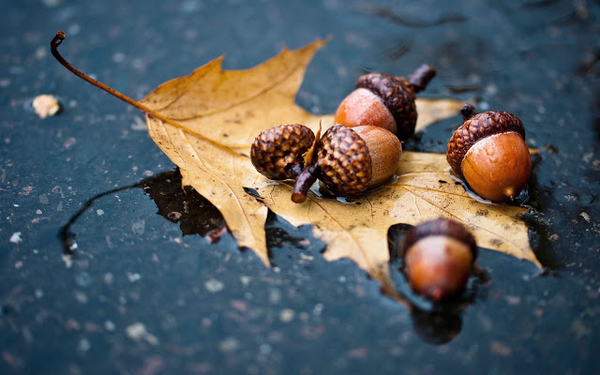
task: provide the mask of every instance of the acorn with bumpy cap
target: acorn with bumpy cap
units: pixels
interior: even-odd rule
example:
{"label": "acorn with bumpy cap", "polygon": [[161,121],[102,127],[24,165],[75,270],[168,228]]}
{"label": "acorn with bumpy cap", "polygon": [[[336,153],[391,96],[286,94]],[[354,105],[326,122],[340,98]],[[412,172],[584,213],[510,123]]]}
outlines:
{"label": "acorn with bumpy cap", "polygon": [[305,161],[305,156],[312,146],[315,139],[315,135],[311,129],[301,124],[286,124],[270,128],[261,132],[255,139],[251,147],[251,161],[257,171],[270,179],[274,180],[295,179],[304,167]]}
{"label": "acorn with bumpy cap", "polygon": [[373,73],[360,76],[355,85],[355,90],[351,93],[341,102],[336,111],[334,120],[334,124],[342,124],[350,127],[366,125],[380,126],[394,133],[403,142],[414,134],[417,117],[415,101],[417,93],[424,90],[430,81],[436,74],[436,70],[429,65],[423,64],[407,79],[403,77],[394,77],[379,73]]}
{"label": "acorn with bumpy cap", "polygon": [[490,111],[476,114],[473,105],[465,104],[461,111],[465,122],[455,132],[448,143],[447,152],[447,160],[455,173],[466,181],[473,191],[482,198],[497,202],[512,200],[520,194],[527,186],[531,173],[532,166],[529,150],[525,142],[525,131],[522,122],[513,114],[503,111]]}
{"label": "acorn with bumpy cap", "polygon": [[352,198],[358,197],[370,189],[380,186],[391,178],[399,165],[402,148],[401,144],[397,137],[387,130],[376,126],[359,126],[351,128],[343,125],[334,125],[323,134],[317,146],[317,157],[315,162],[305,168],[296,180],[291,199],[298,204],[306,200],[306,194],[311,185],[318,178],[330,192],[339,197]]}

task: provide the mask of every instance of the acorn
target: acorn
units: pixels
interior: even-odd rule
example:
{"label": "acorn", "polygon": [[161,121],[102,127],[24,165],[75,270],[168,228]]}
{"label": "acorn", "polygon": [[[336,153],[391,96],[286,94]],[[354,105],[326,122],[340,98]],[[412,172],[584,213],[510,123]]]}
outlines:
{"label": "acorn", "polygon": [[276,180],[293,179],[297,177],[304,167],[306,153],[309,151],[315,139],[315,135],[311,129],[301,124],[287,124],[277,126],[266,130],[260,133],[255,139],[251,147],[250,157],[252,163],[258,172],[270,179]]}
{"label": "acorn", "polygon": [[444,218],[440,218],[426,222],[414,227],[406,233],[400,245],[400,252],[404,260],[404,271],[413,290],[424,297],[433,301],[439,301],[456,296],[463,291],[473,270],[477,256],[477,246],[473,235],[461,224],[455,221]]}
{"label": "acorn", "polygon": [[476,114],[473,106],[468,103],[460,110],[463,115],[464,123],[455,132],[448,143],[447,154],[447,160],[455,173],[466,181],[472,190],[482,198],[497,202],[512,200],[526,188],[531,174],[532,167],[529,149],[525,142],[525,131],[521,120],[513,114],[503,111],[490,111]]}
{"label": "acorn", "polygon": [[428,64],[423,64],[407,79],[403,77],[394,77],[379,73],[373,73],[360,76],[355,85],[355,90],[351,93],[341,102],[336,111],[334,120],[334,124],[341,124],[351,127],[365,125],[380,126],[396,134],[401,141],[405,141],[414,134],[417,118],[415,101],[417,93],[424,90],[430,81],[436,74],[436,70]]}
{"label": "acorn", "polygon": [[321,138],[317,147],[317,156],[315,164],[309,166],[298,176],[291,199],[298,204],[306,200],[306,193],[317,177],[331,193],[340,197],[353,198],[359,196],[368,190],[382,185],[391,178],[399,165],[402,148],[401,144],[397,137],[387,130],[376,126],[359,126],[351,128],[343,125],[334,125],[325,132]]}

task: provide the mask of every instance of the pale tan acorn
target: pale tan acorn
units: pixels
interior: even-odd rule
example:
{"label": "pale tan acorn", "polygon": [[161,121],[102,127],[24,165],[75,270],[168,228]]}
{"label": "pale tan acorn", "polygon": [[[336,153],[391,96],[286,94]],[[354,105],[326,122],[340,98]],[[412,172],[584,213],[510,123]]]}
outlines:
{"label": "pale tan acorn", "polygon": [[401,143],[396,136],[387,130],[376,126],[359,126],[350,128],[343,125],[334,125],[325,132],[318,143],[316,163],[308,167],[298,176],[291,199],[298,204],[306,200],[306,193],[317,177],[330,192],[340,197],[353,198],[359,196],[368,190],[383,184],[391,178],[399,165],[402,149]]}
{"label": "pale tan acorn", "polygon": [[414,134],[417,117],[415,101],[417,93],[424,90],[430,81],[436,74],[436,70],[427,64],[423,64],[407,79],[403,77],[394,77],[379,73],[373,73],[360,76],[355,85],[355,90],[342,100],[335,113],[334,124],[341,124],[351,127],[365,125],[380,126],[396,134],[401,141],[405,141]]}
{"label": "pale tan acorn", "polygon": [[301,172],[304,167],[305,158],[304,157],[313,144],[315,136],[311,129],[301,124],[286,124],[270,128],[260,133],[255,139],[252,145],[250,154],[252,163],[258,172],[270,179],[276,180],[293,179]]}
{"label": "pale tan acorn", "polygon": [[439,301],[456,296],[464,290],[468,280],[473,271],[477,255],[477,246],[474,237],[461,223],[447,219],[441,218],[426,222],[414,227],[406,233],[400,245],[400,252],[404,260],[404,271],[413,290],[424,297],[433,301]]}
{"label": "pale tan acorn", "polygon": [[532,165],[529,149],[525,142],[525,130],[521,120],[511,113],[500,111],[490,111],[476,114],[473,105],[466,104],[461,111],[465,122],[455,131],[448,144],[447,153],[447,160],[455,173],[466,181],[472,190],[482,198],[497,202],[512,200],[520,194],[527,186],[531,173]]}

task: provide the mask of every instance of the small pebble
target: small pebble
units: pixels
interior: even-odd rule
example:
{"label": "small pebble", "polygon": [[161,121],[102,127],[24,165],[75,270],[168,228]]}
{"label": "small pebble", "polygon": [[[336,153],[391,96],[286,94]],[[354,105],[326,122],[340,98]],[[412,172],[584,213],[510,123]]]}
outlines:
{"label": "small pebble", "polygon": [[75,293],[75,299],[79,302],[83,304],[85,304],[88,302],[88,298],[86,294],[84,292],[78,291],[76,292]]}
{"label": "small pebble", "polygon": [[220,281],[213,278],[206,281],[204,285],[207,290],[211,293],[216,293],[222,291],[224,288],[224,284]]}
{"label": "small pebble", "polygon": [[279,316],[281,321],[286,322],[286,323],[292,321],[295,315],[295,314],[294,310],[287,308],[282,310],[281,309]]}
{"label": "small pebble", "polygon": [[22,243],[21,232],[14,232],[10,238],[10,242],[16,244]]}
{"label": "small pebble", "polygon": [[128,337],[132,339],[137,341],[144,340],[152,345],[158,345],[158,339],[153,335],[147,331],[145,326],[142,322],[137,322],[130,325],[126,328],[126,333]]}
{"label": "small pebble", "polygon": [[588,223],[590,223],[590,218],[589,214],[585,213],[587,212],[583,212],[579,215]]}
{"label": "small pebble", "polygon": [[112,332],[114,332],[116,328],[115,324],[112,321],[108,320],[104,322],[104,327],[107,331]]}
{"label": "small pebble", "polygon": [[230,337],[225,339],[219,343],[219,348],[222,352],[229,353],[233,352],[239,348],[239,344],[238,340],[232,337]]}
{"label": "small pebble", "polygon": [[32,106],[35,112],[39,117],[39,118],[43,119],[49,116],[53,116],[57,114],[60,110],[61,106],[57,99],[53,95],[44,94],[36,97],[32,102]]}
{"label": "small pebble", "polygon": [[313,313],[315,315],[321,315],[322,312],[324,307],[323,304],[319,303],[318,303],[314,306]]}
{"label": "small pebble", "polygon": [[128,279],[129,281],[133,283],[141,279],[141,275],[138,273],[129,273],[129,272],[127,273]]}
{"label": "small pebble", "polygon": [[91,348],[91,344],[89,340],[85,338],[84,338],[79,341],[78,346],[79,351],[84,352],[86,352],[90,350]]}
{"label": "small pebble", "polygon": [[249,284],[251,280],[252,279],[248,276],[240,276],[240,280],[242,284],[244,287],[248,287]]}

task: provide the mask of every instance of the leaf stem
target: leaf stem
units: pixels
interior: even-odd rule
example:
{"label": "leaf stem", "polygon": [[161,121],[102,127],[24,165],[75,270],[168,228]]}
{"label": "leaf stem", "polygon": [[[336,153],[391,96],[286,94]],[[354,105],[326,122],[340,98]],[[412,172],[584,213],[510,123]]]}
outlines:
{"label": "leaf stem", "polygon": [[65,31],[58,31],[51,42],[51,53],[62,65],[78,77],[99,88],[107,92],[113,96],[163,121],[171,123],[171,120],[165,117],[135,100],[121,93],[94,79],[72,66],[68,61],[66,61],[58,51],[58,48],[66,37]]}
{"label": "leaf stem", "polygon": [[220,148],[230,153],[238,156],[242,156],[231,148],[202,135],[163,115],[127,96],[92,78],[74,67],[58,52],[58,48],[66,37],[65,32],[61,30],[56,33],[50,44],[52,55],[67,69],[80,78],[97,87],[105,91],[115,97],[131,105],[145,113],[160,120],[210,143],[215,146]]}

